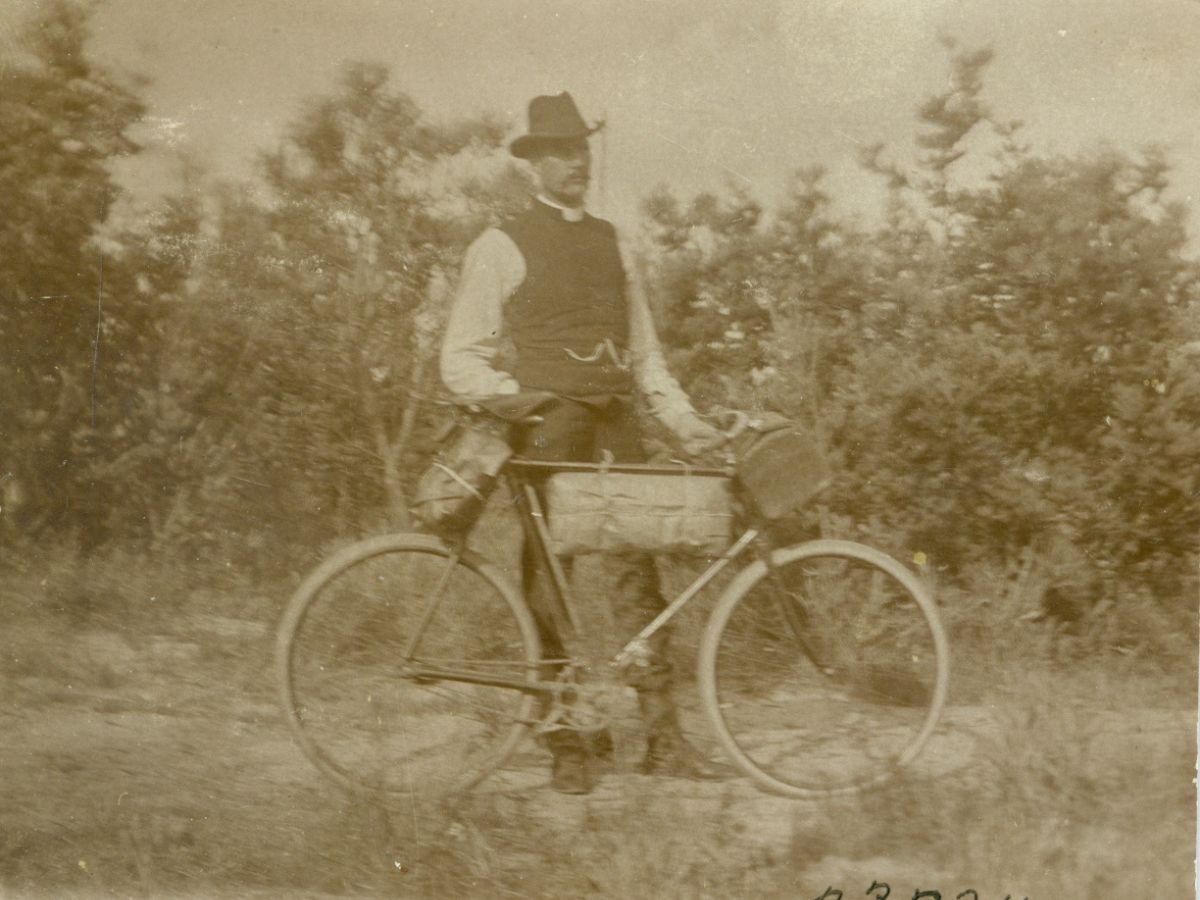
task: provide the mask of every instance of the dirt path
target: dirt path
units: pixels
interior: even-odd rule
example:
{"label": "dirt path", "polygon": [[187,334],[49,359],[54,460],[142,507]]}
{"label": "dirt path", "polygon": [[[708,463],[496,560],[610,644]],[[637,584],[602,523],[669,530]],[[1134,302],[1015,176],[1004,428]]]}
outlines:
{"label": "dirt path", "polygon": [[[291,740],[276,706],[270,668],[271,633],[265,624],[207,617],[186,635],[156,636],[132,643],[111,630],[73,635],[58,668],[46,662],[5,682],[0,707],[0,761],[5,783],[0,825],[8,870],[20,874],[22,860],[59,854],[68,868],[120,866],[153,895],[157,860],[168,854],[180,868],[203,856],[208,877],[270,882],[271,872],[245,874],[245,862],[232,852],[222,873],[200,849],[235,832],[257,847],[250,857],[286,858],[338,808],[338,794],[309,764]],[[723,838],[750,848],[785,851],[795,839],[798,823],[814,813],[810,805],[761,793],[744,777],[709,784],[635,775],[632,748],[623,749],[616,771],[606,774],[595,793],[580,798],[555,794],[546,787],[548,756],[529,745],[518,753],[511,766],[477,790],[512,820],[542,823],[560,833],[580,832],[638,804],[668,804],[683,821],[728,823]],[[1013,727],[997,709],[978,705],[949,707],[944,722],[912,769],[918,779],[960,783],[966,792]],[[1172,749],[1180,734],[1195,734],[1193,712],[1147,708],[1124,713],[1098,713],[1094,730],[1101,755],[1122,759],[1133,748],[1150,760]]]}

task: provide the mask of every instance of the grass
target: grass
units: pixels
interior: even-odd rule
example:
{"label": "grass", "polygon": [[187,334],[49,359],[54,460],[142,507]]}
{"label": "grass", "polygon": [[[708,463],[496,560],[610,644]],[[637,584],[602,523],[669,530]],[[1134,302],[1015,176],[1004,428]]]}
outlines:
{"label": "grass", "polygon": [[1020,606],[1026,599],[1003,596],[972,605],[967,595],[948,598],[956,661],[952,706],[982,710],[991,726],[973,734],[971,765],[932,779],[910,775],[864,797],[805,804],[757,795],[742,782],[707,787],[612,775],[591,798],[564,798],[541,790],[511,795],[480,792],[451,805],[389,808],[344,797],[321,781],[294,749],[275,710],[270,668],[271,630],[288,587],[226,582],[226,589],[197,589],[185,570],[122,554],[81,564],[64,554],[10,573],[0,591],[6,626],[0,638],[6,801],[0,805],[0,895],[18,897],[762,897],[817,898],[829,886],[859,897],[877,880],[905,899],[920,887],[953,897],[971,887],[982,897],[1069,900],[1079,897],[1186,896],[1193,884],[1195,636],[1151,633],[1152,619],[1130,653],[1115,649],[1108,631],[1063,637],[1035,624],[1014,626],[1005,604]]}

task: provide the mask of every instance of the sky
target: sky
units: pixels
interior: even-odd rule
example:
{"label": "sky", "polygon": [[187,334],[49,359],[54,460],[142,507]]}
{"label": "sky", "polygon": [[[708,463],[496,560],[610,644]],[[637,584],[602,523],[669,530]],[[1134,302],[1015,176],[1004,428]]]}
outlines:
{"label": "sky", "polygon": [[[816,163],[829,168],[829,188],[845,212],[870,216],[881,200],[879,188],[855,163],[861,147],[884,141],[894,158],[911,157],[916,107],[925,96],[947,88],[949,69],[941,38],[949,35],[967,49],[990,43],[996,51],[983,94],[999,117],[1026,121],[1025,139],[1039,152],[1071,152],[1103,142],[1132,153],[1152,143],[1164,146],[1175,165],[1173,197],[1200,203],[1200,0],[678,0],[251,0],[104,0],[95,18],[92,51],[108,66],[146,77],[151,119],[141,135],[148,153],[121,175],[134,191],[148,197],[167,187],[170,154],[187,149],[220,177],[249,175],[257,150],[273,142],[309,96],[329,91],[347,61],[376,60],[391,67],[394,86],[408,93],[431,117],[449,119],[482,111],[502,113],[518,132],[532,95],[570,90],[587,119],[607,119],[602,146],[603,189],[593,190],[593,205],[621,224],[632,221],[639,200],[659,183],[685,194],[737,182],[768,204],[797,168]],[[0,29],[34,6],[39,0],[5,0]],[[1193,246],[1200,245],[1200,214],[1192,213]]]}

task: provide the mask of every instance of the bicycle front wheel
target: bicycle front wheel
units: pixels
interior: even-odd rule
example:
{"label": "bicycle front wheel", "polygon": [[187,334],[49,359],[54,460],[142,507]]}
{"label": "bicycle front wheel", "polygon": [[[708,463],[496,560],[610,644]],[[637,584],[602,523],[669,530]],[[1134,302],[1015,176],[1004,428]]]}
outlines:
{"label": "bicycle front wheel", "polygon": [[371,795],[437,795],[472,787],[503,762],[528,728],[537,698],[519,685],[536,680],[539,645],[533,620],[521,598],[490,565],[469,551],[457,555],[435,538],[409,533],[372,538],[349,546],[330,558],[301,584],[288,606],[277,637],[277,671],[285,716],[302,750],[319,770],[347,791]]}
{"label": "bicycle front wheel", "polygon": [[812,798],[857,792],[881,785],[914,758],[931,735],[946,698],[950,650],[935,605],[924,587],[902,564],[871,548],[847,541],[821,540],[773,551],[770,568],[760,560],[739,573],[719,599],[704,633],[699,660],[699,681],[706,710],[727,753],[762,789],[789,797]]}

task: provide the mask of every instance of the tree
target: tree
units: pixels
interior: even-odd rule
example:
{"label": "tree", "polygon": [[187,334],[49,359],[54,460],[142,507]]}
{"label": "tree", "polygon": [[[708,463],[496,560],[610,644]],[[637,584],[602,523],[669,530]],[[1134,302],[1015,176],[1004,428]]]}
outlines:
{"label": "tree", "polygon": [[119,376],[110,377],[124,340],[145,325],[135,322],[145,312],[113,292],[114,266],[94,238],[119,193],[106,164],[138,150],[126,133],[144,112],[140,100],[94,64],[86,53],[87,13],[67,0],[51,0],[24,27],[21,36],[28,58],[0,63],[0,128],[6,137],[0,149],[0,194],[5,198],[6,214],[0,222],[0,337],[6,350],[0,361],[0,413],[10,426],[0,430],[0,456],[17,508],[6,511],[4,521],[19,531],[78,529],[86,544],[100,539],[99,505],[88,464],[79,457],[81,430],[106,438],[119,421]]}
{"label": "tree", "polygon": [[503,129],[489,120],[430,125],[407,95],[388,89],[385,68],[358,64],[347,69],[334,94],[313,100],[262,161],[259,195],[239,187],[221,197],[210,243],[191,277],[195,287],[175,317],[190,324],[176,333],[206,371],[188,404],[204,422],[196,459],[217,457],[220,465],[189,480],[209,527],[222,520],[239,535],[236,545],[250,552],[270,535],[291,546],[342,533],[407,521],[407,486],[428,451],[417,439],[429,428],[426,399],[436,391],[435,346],[461,248],[486,222],[527,196],[523,179],[499,148]]}

